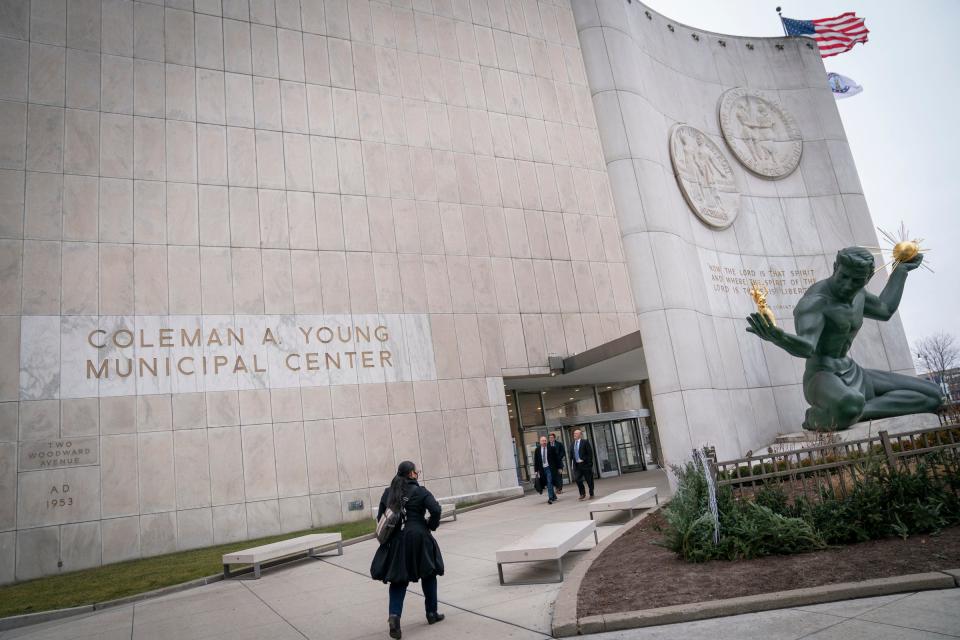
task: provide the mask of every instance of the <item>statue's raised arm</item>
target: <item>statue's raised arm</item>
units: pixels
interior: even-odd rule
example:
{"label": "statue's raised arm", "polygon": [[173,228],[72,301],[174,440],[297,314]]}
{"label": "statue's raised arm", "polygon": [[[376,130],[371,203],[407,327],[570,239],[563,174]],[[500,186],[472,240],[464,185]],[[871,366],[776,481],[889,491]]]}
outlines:
{"label": "statue's raised arm", "polygon": [[756,312],[747,317],[747,331],[780,347],[792,355],[807,359],[803,380],[804,394],[809,405],[803,427],[825,432],[846,429],[859,421],[934,411],[942,404],[943,399],[938,386],[922,379],[886,371],[863,369],[847,354],[865,318],[887,320],[897,311],[908,273],[921,265],[922,255],[898,264],[882,292],[878,296],[864,290],[874,272],[874,257],[868,250],[860,247],[849,247],[838,252],[832,276],[812,285],[798,303],[794,311],[796,334],[787,333]]}

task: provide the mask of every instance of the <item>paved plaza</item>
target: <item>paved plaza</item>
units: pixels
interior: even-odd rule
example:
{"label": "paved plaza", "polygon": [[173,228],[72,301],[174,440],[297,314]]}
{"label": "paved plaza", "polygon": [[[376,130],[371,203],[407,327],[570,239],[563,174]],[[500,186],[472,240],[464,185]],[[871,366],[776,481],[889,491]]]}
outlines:
{"label": "paved plaza", "polygon": [[[367,570],[377,542],[367,541],[347,547],[343,556],[331,556],[319,561],[306,561],[265,571],[261,580],[235,579],[104,611],[0,633],[0,639],[49,640],[90,638],[119,639],[185,639],[190,638],[360,640],[386,637],[387,588],[369,579]],[[421,598],[415,587],[409,592],[404,615],[404,636],[411,639],[472,638],[549,638],[552,608],[561,584],[499,586],[493,551],[546,522],[587,518],[587,502],[578,502],[575,487],[568,487],[558,503],[548,506],[542,496],[534,495],[461,514],[456,522],[444,522],[437,533],[448,569],[440,581],[441,610],[448,615],[443,623],[427,627],[423,615]],[[762,638],[769,640],[808,638],[835,638],[908,639],[960,637],[960,590],[896,595],[593,636],[612,639]],[[598,495],[629,487],[656,485],[662,497],[670,491],[663,471],[650,471],[597,482]],[[549,578],[549,567],[506,566],[507,579]],[[563,561],[567,574],[586,556],[571,552]],[[601,539],[615,531],[618,524],[599,527]],[[599,515],[601,522],[623,522],[614,515]]]}

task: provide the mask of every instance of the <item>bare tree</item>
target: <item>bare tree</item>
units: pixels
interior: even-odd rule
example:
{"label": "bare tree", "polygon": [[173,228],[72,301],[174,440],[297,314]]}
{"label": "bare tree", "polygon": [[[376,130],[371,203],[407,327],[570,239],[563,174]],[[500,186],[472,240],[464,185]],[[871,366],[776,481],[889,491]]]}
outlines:
{"label": "bare tree", "polygon": [[945,332],[939,332],[930,336],[917,340],[914,346],[914,350],[919,367],[934,377],[938,383],[942,383],[946,371],[960,365],[960,346],[954,336]]}

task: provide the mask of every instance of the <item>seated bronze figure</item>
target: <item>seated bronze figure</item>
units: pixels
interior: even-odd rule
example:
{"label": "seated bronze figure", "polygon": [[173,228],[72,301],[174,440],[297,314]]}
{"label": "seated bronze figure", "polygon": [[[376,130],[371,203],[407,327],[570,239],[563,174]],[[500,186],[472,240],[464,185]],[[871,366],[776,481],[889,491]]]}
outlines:
{"label": "seated bronze figure", "polygon": [[865,318],[888,321],[898,308],[908,273],[921,265],[924,256],[919,253],[909,261],[898,263],[881,293],[877,296],[864,289],[875,270],[873,254],[861,247],[850,247],[838,251],[832,276],[811,285],[794,309],[796,335],[785,332],[759,313],[749,315],[747,331],[773,343],[792,355],[807,359],[803,381],[804,394],[809,405],[803,425],[805,429],[820,431],[837,431],[846,429],[860,421],[936,411],[944,401],[940,388],[931,382],[906,375],[860,367],[847,353]]}

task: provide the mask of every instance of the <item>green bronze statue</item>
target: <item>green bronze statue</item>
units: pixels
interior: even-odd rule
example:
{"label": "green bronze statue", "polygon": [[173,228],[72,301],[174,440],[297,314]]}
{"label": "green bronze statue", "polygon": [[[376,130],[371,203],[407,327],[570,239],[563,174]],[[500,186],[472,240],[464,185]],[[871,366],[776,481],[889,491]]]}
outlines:
{"label": "green bronze statue", "polygon": [[859,421],[937,411],[943,401],[939,386],[925,380],[892,372],[861,368],[847,353],[865,318],[888,321],[898,308],[908,273],[920,266],[924,255],[918,254],[910,260],[898,263],[881,293],[877,296],[864,289],[875,270],[873,254],[861,247],[849,247],[838,252],[831,276],[812,285],[797,303],[794,312],[796,335],[785,332],[760,312],[749,315],[747,331],[771,342],[794,356],[807,359],[802,388],[809,405],[803,425],[805,429],[820,431],[843,431]]}

